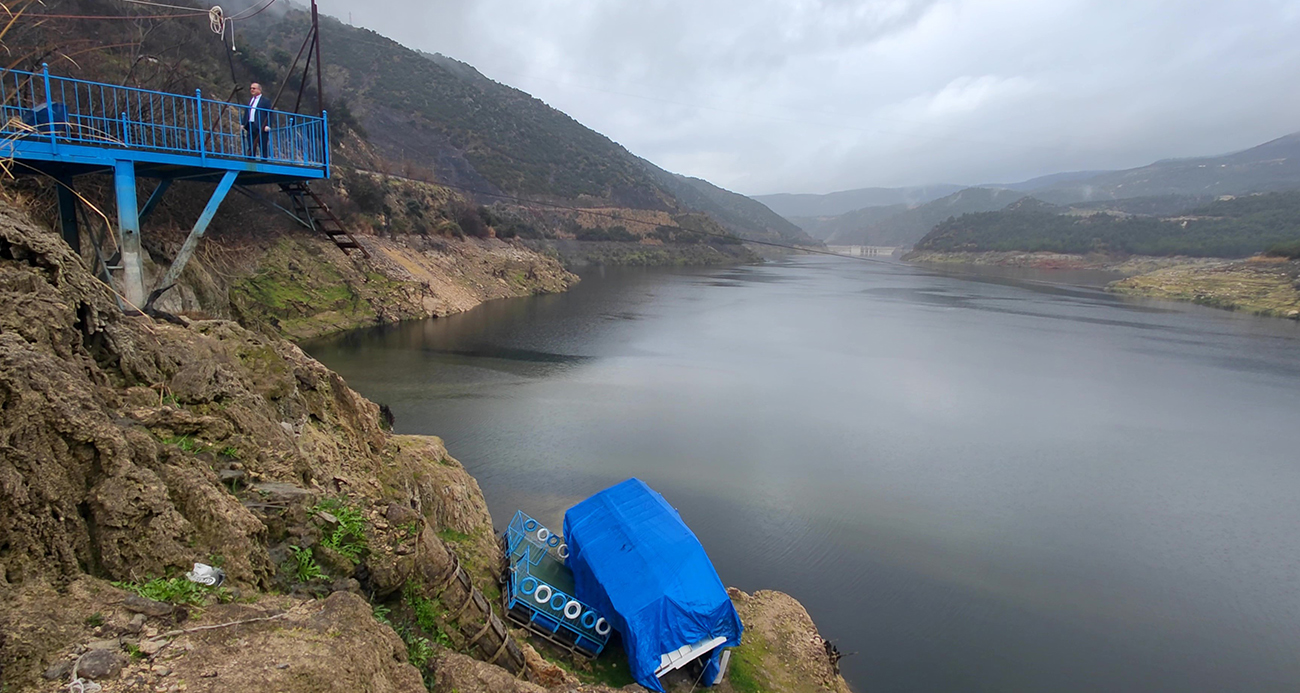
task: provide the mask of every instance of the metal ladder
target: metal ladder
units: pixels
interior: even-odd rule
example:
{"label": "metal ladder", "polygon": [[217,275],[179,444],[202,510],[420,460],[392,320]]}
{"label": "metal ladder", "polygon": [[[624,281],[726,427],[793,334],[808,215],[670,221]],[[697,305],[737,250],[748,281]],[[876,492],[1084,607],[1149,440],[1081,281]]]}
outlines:
{"label": "metal ladder", "polygon": [[369,252],[346,229],[325,203],[314,192],[306,181],[298,181],[290,183],[280,183],[280,189],[287,194],[292,202],[294,213],[310,225],[312,229],[322,232],[342,250],[346,253],[351,249],[359,249],[364,257],[369,258]]}

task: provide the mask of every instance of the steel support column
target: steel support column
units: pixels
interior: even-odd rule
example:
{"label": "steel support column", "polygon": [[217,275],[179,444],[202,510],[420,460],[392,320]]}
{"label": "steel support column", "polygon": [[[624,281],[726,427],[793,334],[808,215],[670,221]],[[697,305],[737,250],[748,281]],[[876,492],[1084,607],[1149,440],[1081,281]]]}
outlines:
{"label": "steel support column", "polygon": [[121,259],[123,270],[123,296],[133,307],[140,308],[144,302],[143,265],[141,250],[140,230],[134,161],[117,160],[114,166],[114,175],[120,235]]}
{"label": "steel support column", "polygon": [[155,290],[150,293],[145,309],[149,309],[158,298],[176,283],[219,207],[233,186],[238,175],[237,171],[232,170],[224,173],[221,180],[174,260]]}
{"label": "steel support column", "polygon": [[80,238],[76,206],[77,200],[72,187],[73,182],[70,177],[61,177],[56,179],[57,194],[61,231],[64,239],[76,254],[80,255]]}
{"label": "steel support column", "polygon": [[148,218],[172,183],[172,178],[161,179],[139,214],[141,222]]}

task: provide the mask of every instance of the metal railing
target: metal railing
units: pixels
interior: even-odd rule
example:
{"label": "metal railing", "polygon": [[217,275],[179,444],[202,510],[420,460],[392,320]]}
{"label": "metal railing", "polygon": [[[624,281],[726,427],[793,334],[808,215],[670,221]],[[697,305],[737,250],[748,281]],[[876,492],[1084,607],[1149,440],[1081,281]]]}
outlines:
{"label": "metal railing", "polygon": [[8,140],[40,141],[47,137],[56,154],[60,143],[152,151],[200,157],[261,162],[325,169],[328,176],[329,150],[327,117],[266,110],[271,130],[266,135],[265,153],[259,145],[256,157],[251,149],[254,143],[242,124],[248,119],[248,105],[203,98],[198,89],[193,97],[50,75],[47,67],[38,73],[15,70],[0,70],[0,136]]}
{"label": "metal railing", "polygon": [[[505,531],[505,552],[509,568],[506,578],[505,598],[508,615],[536,632],[565,647],[572,647],[590,656],[597,656],[609,641],[611,627],[599,612],[569,594],[573,586],[557,584],[571,581],[561,555],[567,556],[567,546],[545,527],[521,511],[517,511]],[[556,571],[564,571],[563,577]]]}

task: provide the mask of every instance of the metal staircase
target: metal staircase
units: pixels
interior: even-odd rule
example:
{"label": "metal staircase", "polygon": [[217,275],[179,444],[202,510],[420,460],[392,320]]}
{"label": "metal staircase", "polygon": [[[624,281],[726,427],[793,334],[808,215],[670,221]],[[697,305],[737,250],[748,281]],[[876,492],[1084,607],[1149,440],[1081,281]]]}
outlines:
{"label": "metal staircase", "polygon": [[329,208],[327,204],[317,196],[305,180],[279,184],[280,189],[288,195],[292,203],[294,214],[314,230],[322,232],[342,250],[346,253],[352,249],[359,249],[364,257],[369,258],[369,253],[346,229]]}

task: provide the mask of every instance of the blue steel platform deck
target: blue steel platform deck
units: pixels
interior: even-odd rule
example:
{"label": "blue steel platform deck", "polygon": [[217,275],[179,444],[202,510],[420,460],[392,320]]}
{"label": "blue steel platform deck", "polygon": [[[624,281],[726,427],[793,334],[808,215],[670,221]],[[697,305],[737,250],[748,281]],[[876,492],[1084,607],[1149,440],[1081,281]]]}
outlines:
{"label": "blue steel platform deck", "polygon": [[206,99],[196,90],[194,97],[54,76],[47,69],[39,73],[5,69],[0,77],[0,158],[13,158],[18,164],[12,173],[23,174],[24,166],[62,179],[87,173],[112,172],[120,162],[131,162],[137,176],[174,180],[220,181],[228,171],[235,171],[237,185],[287,182],[327,178],[331,175],[327,117],[271,111],[268,156],[252,156],[240,121],[247,117],[247,105]]}

